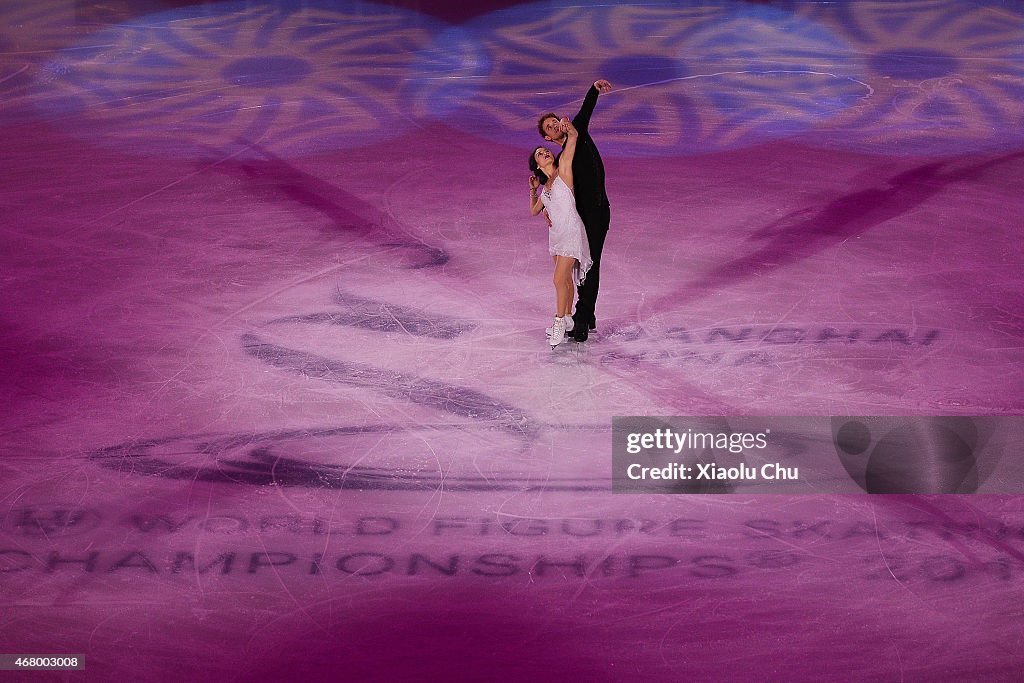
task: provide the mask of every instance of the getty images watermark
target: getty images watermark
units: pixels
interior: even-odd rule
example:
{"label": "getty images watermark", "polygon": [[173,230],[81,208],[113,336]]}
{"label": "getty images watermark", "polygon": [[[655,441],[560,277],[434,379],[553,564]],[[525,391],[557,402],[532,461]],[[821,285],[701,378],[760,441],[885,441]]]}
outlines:
{"label": "getty images watermark", "polygon": [[618,492],[682,493],[729,493],[744,484],[756,482],[797,482],[800,478],[799,467],[761,456],[770,452],[771,428],[766,426],[756,431],[739,431],[732,428],[724,417],[614,417],[613,422],[613,491]]}
{"label": "getty images watermark", "polygon": [[1012,456],[1024,449],[1024,418],[1015,416],[822,416],[648,417],[613,417],[613,493],[878,493],[882,494],[971,493],[1024,493],[1024,460]]}

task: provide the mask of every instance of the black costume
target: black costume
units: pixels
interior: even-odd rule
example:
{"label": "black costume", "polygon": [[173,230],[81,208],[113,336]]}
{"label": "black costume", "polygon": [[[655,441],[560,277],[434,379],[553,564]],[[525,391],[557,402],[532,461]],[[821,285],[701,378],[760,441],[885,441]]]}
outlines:
{"label": "black costume", "polygon": [[586,341],[589,329],[595,328],[595,309],[599,286],[601,256],[610,221],[610,208],[605,189],[605,171],[600,155],[589,133],[589,122],[599,95],[598,89],[592,86],[586,96],[579,112],[572,121],[578,135],[572,166],[576,208],[585,226],[593,264],[584,282],[578,289],[578,300],[573,318],[574,324],[573,336],[578,341]]}

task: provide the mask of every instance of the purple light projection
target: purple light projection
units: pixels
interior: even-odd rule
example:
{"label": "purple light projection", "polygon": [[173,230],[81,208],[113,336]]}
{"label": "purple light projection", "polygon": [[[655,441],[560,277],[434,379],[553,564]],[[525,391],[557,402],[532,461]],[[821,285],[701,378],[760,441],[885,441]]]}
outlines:
{"label": "purple light projection", "polygon": [[[445,79],[461,78],[464,68],[434,41],[443,25],[414,12],[356,2],[325,2],[295,3],[286,2],[232,2],[188,7],[149,15],[95,32],[85,43],[63,50],[41,67],[50,76],[39,80],[35,100],[40,113],[56,124],[74,120],[73,133],[124,151],[159,156],[208,157],[224,151],[250,157],[249,143],[288,157],[370,144],[401,134],[427,115],[423,98]],[[432,96],[432,116],[442,116],[459,103],[440,104],[445,96]]]}
{"label": "purple light projection", "polygon": [[[465,3],[121,3],[116,6],[48,0],[0,7],[1,288],[4,411],[0,425],[0,654],[82,655],[84,672],[3,672],[14,680],[366,681],[1017,680],[1021,663],[1019,597],[1024,574],[1024,513],[1019,495],[910,495],[906,491],[1014,490],[1016,438],[992,427],[1021,412],[1024,279],[1019,10],[998,2]],[[612,213],[595,328],[587,342],[547,347],[552,300],[544,221],[528,217],[526,153],[539,141],[533,122],[547,108],[570,114],[597,77],[614,83],[597,102],[590,129],[605,159]],[[821,432],[771,431],[778,452],[826,477],[815,493],[752,494],[742,485],[695,486],[700,494],[612,494],[612,418],[689,415],[761,429],[776,415],[812,416]]]}

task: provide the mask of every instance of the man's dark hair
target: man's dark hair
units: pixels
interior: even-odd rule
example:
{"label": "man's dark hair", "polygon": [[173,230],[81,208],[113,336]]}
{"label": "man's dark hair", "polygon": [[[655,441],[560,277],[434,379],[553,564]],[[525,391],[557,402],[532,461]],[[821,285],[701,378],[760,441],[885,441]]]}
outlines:
{"label": "man's dark hair", "polygon": [[551,118],[559,119],[558,115],[553,112],[549,112],[542,115],[538,120],[537,124],[538,130],[542,138],[546,138],[547,135],[543,127],[543,124],[546,119]]}

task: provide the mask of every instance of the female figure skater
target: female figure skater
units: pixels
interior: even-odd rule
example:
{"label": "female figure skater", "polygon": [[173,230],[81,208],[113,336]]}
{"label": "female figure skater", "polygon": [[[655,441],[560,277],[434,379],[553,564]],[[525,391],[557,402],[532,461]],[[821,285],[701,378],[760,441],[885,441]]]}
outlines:
{"label": "female figure skater", "polygon": [[[561,119],[560,126],[568,137],[557,164],[552,152],[542,146],[536,148],[531,155],[529,166],[533,174],[530,178],[531,213],[535,216],[546,209],[550,218],[549,237],[549,250],[554,262],[553,282],[556,294],[556,306],[554,322],[550,329],[549,344],[553,348],[563,341],[566,332],[572,330],[571,310],[575,293],[575,287],[582,283],[592,264],[585,227],[576,209],[573,193],[572,161],[576,145],[577,131],[568,119]],[[537,191],[543,184],[543,191],[538,195]]]}

